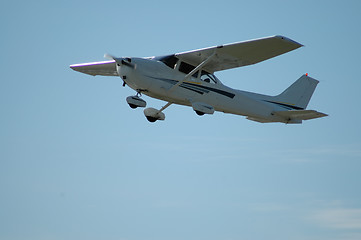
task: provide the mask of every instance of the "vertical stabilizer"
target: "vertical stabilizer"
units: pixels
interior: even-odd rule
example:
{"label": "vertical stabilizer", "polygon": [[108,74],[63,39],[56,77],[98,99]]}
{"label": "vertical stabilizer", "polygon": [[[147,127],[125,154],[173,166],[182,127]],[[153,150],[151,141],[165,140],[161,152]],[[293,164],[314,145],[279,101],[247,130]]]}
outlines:
{"label": "vertical stabilizer", "polygon": [[319,81],[310,77],[306,74],[302,76],[295,82],[283,92],[279,95],[275,97],[276,100],[280,102],[295,106],[301,109],[306,109],[307,106],[310,100]]}

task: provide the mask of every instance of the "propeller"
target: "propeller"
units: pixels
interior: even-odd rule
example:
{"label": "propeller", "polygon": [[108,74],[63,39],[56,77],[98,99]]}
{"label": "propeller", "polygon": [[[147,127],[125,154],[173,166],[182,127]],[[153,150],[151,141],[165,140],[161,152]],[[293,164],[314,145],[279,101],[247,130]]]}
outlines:
{"label": "propeller", "polygon": [[116,62],[116,57],[107,53],[105,55],[104,53],[104,58],[112,60],[115,60]]}

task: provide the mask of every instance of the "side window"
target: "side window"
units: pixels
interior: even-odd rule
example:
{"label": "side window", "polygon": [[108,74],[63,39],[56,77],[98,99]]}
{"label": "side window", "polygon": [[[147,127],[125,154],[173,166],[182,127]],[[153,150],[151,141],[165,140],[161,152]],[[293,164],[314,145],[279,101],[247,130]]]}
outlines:
{"label": "side window", "polygon": [[215,84],[218,82],[216,81],[214,76],[213,75],[202,71],[201,80],[208,83]]}

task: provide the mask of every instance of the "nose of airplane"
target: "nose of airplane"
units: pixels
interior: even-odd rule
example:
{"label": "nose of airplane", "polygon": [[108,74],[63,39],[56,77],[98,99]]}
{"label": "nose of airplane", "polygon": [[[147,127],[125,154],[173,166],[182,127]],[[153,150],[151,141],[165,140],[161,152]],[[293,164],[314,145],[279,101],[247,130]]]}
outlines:
{"label": "nose of airplane", "polygon": [[127,75],[131,69],[135,69],[135,67],[136,67],[134,63],[132,63],[132,59],[128,57],[120,58],[118,58],[114,56],[109,54],[105,54],[104,56],[105,58],[114,60],[116,63],[116,69],[119,76],[125,81],[127,77]]}
{"label": "nose of airplane", "polygon": [[129,73],[131,71],[136,68],[134,62],[133,64],[131,58],[118,58],[113,60],[117,61],[116,62],[117,71],[120,77],[124,79],[125,81],[126,77]]}
{"label": "nose of airplane", "polygon": [[119,67],[123,65],[134,69],[135,68],[135,64],[132,63],[132,59],[128,57],[120,58],[118,58],[114,56],[109,54],[105,54],[104,57],[105,58],[110,59],[115,61]]}

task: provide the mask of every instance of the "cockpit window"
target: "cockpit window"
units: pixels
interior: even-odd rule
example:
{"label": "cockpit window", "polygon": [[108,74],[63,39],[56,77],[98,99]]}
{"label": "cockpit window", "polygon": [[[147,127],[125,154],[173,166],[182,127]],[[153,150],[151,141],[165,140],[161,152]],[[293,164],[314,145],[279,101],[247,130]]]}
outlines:
{"label": "cockpit window", "polygon": [[176,64],[178,60],[178,58],[177,58],[173,55],[169,55],[171,56],[167,56],[157,59],[167,65],[169,67],[173,69],[174,69]]}
{"label": "cockpit window", "polygon": [[[174,55],[169,55],[167,56],[155,57],[154,60],[160,61],[162,62],[169,67],[173,69],[177,69],[181,72],[185,74],[189,74],[196,67],[185,62],[179,61],[179,59]],[[216,76],[206,71],[202,70],[200,74],[200,80],[208,83],[215,84],[220,83]],[[192,76],[192,77],[197,78],[199,77],[199,72],[201,71],[196,71]]]}
{"label": "cockpit window", "polygon": [[[193,70],[195,69],[195,67],[187,63],[183,62],[182,61],[179,67],[179,71],[183,73],[188,74]],[[198,75],[198,71],[191,76],[196,77],[198,76]]]}
{"label": "cockpit window", "polygon": [[187,74],[191,72],[195,67],[191,65],[184,62],[181,62],[180,66],[179,67],[179,71],[184,73]]}

